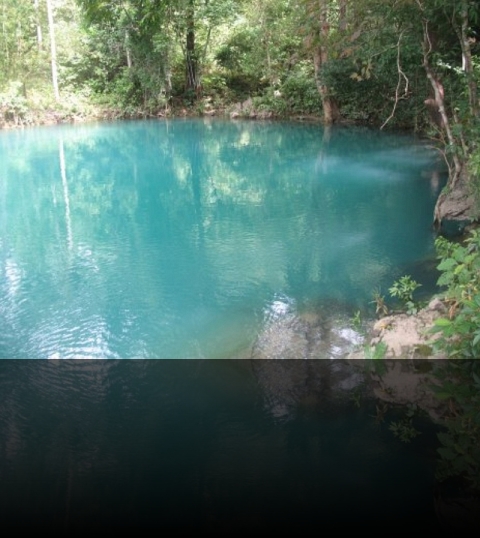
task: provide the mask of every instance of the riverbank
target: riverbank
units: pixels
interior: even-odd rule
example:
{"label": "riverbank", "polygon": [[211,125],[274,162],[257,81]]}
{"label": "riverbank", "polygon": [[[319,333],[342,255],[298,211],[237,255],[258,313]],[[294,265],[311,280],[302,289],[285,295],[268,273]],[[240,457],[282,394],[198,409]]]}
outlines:
{"label": "riverbank", "polygon": [[438,400],[428,386],[436,382],[431,372],[433,368],[432,360],[442,360],[448,358],[442,353],[435,353],[432,344],[437,335],[430,333],[436,319],[442,316],[447,311],[444,304],[439,298],[433,298],[427,306],[412,315],[401,313],[386,316],[370,324],[363,346],[352,351],[347,358],[348,362],[364,369],[366,360],[375,361],[368,358],[369,352],[377,348],[383,350],[382,365],[383,369],[381,374],[373,368],[370,375],[375,396],[379,399],[390,404],[401,405],[414,405],[425,412],[436,422],[443,418],[447,410],[444,403]]}
{"label": "riverbank", "polygon": [[[447,314],[447,306],[438,298],[434,297],[426,307],[413,314],[399,313],[383,317],[372,324],[368,340],[370,346],[384,345],[386,350],[384,359],[446,359],[445,353],[435,354],[432,345],[437,335],[430,332],[436,319]],[[361,352],[356,351],[353,355]]]}
{"label": "riverbank", "polygon": [[273,111],[255,108],[251,98],[241,102],[215,106],[207,99],[193,105],[189,105],[180,101],[154,111],[148,111],[139,109],[127,110],[99,104],[68,102],[61,106],[45,106],[34,108],[24,106],[19,108],[0,106],[0,129],[12,129],[63,124],[85,123],[99,121],[107,121],[145,119],[164,119],[210,117],[229,119],[275,120],[282,119],[289,121],[305,121],[322,123],[321,116],[296,114],[289,116],[278,116]]}

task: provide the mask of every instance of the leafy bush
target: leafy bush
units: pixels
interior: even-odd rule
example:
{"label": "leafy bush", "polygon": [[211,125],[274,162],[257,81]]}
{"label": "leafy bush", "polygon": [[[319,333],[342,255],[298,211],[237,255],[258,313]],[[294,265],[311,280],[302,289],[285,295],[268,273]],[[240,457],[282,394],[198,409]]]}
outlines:
{"label": "leafy bush", "polygon": [[0,93],[0,123],[13,123],[16,125],[23,125],[28,119],[28,106],[26,98],[23,96],[22,91],[23,86],[21,82],[17,81],[11,81],[6,88],[4,92]]}
{"label": "leafy bush", "polygon": [[473,231],[463,243],[454,243],[442,237],[437,238],[436,245],[440,260],[438,267],[442,274],[438,280],[438,284],[447,288],[443,296],[448,308],[447,316],[436,319],[432,332],[440,336],[431,344],[438,350],[447,354],[447,360],[438,362],[434,374],[439,383],[431,387],[438,398],[449,402],[449,412],[444,421],[445,431],[437,435],[442,446],[438,450],[440,459],[437,471],[437,479],[442,480],[452,477],[463,479],[475,491],[480,491],[480,361],[476,360],[480,358],[480,231]]}
{"label": "leafy bush", "polygon": [[[390,115],[393,109],[398,78],[396,63],[396,52],[390,48],[374,60],[366,58],[362,60],[351,57],[331,59],[322,66],[321,77],[330,90],[340,106],[343,117],[348,120],[366,122],[376,125],[381,125]],[[410,81],[411,90],[398,101],[395,112],[388,125],[393,128],[410,128],[421,129],[425,127],[426,110],[423,101],[429,89],[425,85],[424,77],[417,77],[415,73],[421,60],[415,54],[403,67]]]}
{"label": "leafy bush", "polygon": [[322,109],[321,99],[317,88],[311,66],[308,62],[299,62],[289,74],[279,89],[281,96],[287,105],[287,109],[293,113],[320,114]]}
{"label": "leafy bush", "polygon": [[436,245],[441,261],[437,268],[442,272],[437,285],[448,287],[443,297],[449,306],[448,316],[437,319],[432,331],[439,334],[439,338],[434,342],[436,348],[446,352],[449,358],[480,358],[480,231],[473,231],[463,244],[451,242],[442,237],[437,238]]}
{"label": "leafy bush", "polygon": [[250,96],[255,94],[265,87],[260,76],[244,73],[230,73],[225,76],[226,85],[235,98],[239,100],[243,100]]}

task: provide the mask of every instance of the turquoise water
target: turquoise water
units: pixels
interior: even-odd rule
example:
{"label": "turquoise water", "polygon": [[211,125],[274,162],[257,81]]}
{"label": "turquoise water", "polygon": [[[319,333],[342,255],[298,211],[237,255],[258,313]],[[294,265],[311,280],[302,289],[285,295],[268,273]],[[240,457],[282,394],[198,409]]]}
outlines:
{"label": "turquoise water", "polygon": [[[251,350],[270,333],[288,338],[284,322],[294,321],[316,338],[322,325],[336,332],[342,342],[315,348],[316,358],[327,358],[356,340],[347,327],[349,317],[370,302],[375,288],[386,292],[394,279],[417,270],[433,254],[432,210],[445,176],[437,154],[408,136],[380,133],[361,128],[335,128],[327,132],[319,125],[191,120],[122,122],[109,124],[52,127],[0,133],[0,358],[226,358],[250,356]],[[270,346],[265,354],[283,354]]]}

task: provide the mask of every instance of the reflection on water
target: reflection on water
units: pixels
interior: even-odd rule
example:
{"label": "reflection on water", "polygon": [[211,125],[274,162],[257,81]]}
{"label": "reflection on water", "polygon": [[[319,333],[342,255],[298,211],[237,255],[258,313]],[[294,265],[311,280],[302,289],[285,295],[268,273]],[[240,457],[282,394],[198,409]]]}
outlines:
{"label": "reflection on water", "polygon": [[331,129],[327,136],[319,125],[188,120],[178,120],[42,128],[16,133],[0,132],[0,312],[0,358],[226,358],[244,356],[275,316],[325,316],[325,303],[335,303],[346,317],[368,304],[376,287],[386,289],[402,274],[399,268],[427,257],[433,253],[432,209],[445,175],[435,153],[407,137],[354,128]]}
{"label": "reflection on water", "polygon": [[357,408],[351,400],[351,388],[362,389],[362,375],[341,361],[234,361],[59,361],[1,361],[0,366],[0,477],[0,517],[4,527],[29,525],[49,530],[123,526],[206,531],[262,530],[320,532],[332,524],[358,528],[386,526],[408,530],[436,530],[433,500],[433,464],[429,450],[433,436],[426,431],[407,448],[392,436],[387,424],[376,424],[370,404]]}

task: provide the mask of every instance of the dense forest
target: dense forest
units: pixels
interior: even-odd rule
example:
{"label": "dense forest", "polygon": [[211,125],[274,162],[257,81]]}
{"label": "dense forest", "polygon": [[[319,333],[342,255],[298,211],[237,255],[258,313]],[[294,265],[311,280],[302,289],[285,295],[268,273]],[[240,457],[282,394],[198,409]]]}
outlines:
{"label": "dense forest", "polygon": [[480,151],[476,146],[478,109],[477,83],[480,76],[478,32],[480,7],[478,0],[193,0],[1,0],[0,127],[97,118],[157,117],[192,114],[269,118],[274,117],[319,118],[328,124],[336,122],[362,122],[382,129],[397,128],[413,130],[435,139],[450,169],[449,187],[458,188],[463,178],[470,195],[479,190]]}

